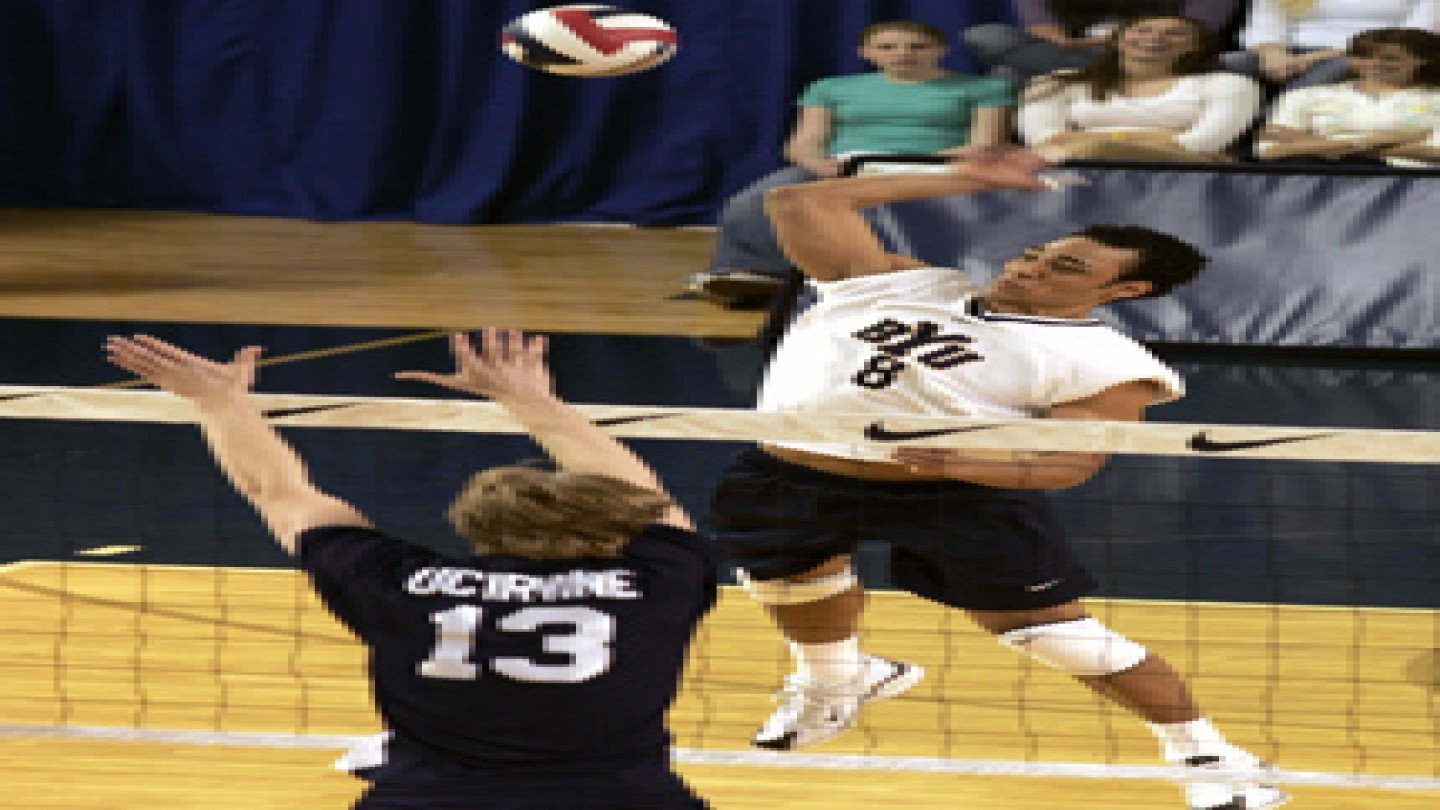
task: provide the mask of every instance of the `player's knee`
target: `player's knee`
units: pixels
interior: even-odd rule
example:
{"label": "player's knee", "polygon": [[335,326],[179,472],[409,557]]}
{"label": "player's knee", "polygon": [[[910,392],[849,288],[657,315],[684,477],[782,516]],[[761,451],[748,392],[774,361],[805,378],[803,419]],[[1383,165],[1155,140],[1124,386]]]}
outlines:
{"label": "player's knee", "polygon": [[771,579],[767,580],[752,579],[744,569],[736,569],[737,579],[741,585],[754,600],[762,604],[779,606],[811,603],[834,597],[852,589],[859,582],[853,571],[847,564],[843,570],[818,579],[804,580]]}
{"label": "player's knee", "polygon": [[1003,645],[1027,655],[1047,665],[1077,677],[1099,677],[1116,674],[1136,667],[1149,656],[1146,648],[1117,634],[1092,617],[1038,625],[1013,630],[999,635],[998,640]]}

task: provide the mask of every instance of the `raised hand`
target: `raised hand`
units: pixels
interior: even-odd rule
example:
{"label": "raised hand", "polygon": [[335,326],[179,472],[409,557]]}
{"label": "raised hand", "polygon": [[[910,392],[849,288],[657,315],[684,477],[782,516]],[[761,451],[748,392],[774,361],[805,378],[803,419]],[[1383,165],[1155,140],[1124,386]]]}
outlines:
{"label": "raised hand", "polygon": [[110,336],[104,345],[109,362],[131,372],[166,391],[202,404],[218,403],[246,395],[254,384],[258,359],[262,351],[261,347],[251,346],[240,349],[229,363],[210,361],[151,335],[135,335],[130,337]]}
{"label": "raised hand", "polygon": [[514,400],[540,398],[553,398],[553,381],[544,357],[549,341],[543,336],[526,336],[521,330],[493,328],[481,329],[478,352],[466,334],[452,334],[450,345],[456,369],[448,374],[424,371],[403,371],[396,374],[395,379],[418,381],[498,400]]}

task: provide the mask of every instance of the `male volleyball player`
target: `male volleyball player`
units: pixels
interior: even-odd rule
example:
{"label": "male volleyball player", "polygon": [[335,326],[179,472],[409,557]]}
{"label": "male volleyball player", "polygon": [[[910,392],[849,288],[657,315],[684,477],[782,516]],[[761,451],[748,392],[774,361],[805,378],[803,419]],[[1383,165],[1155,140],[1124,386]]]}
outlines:
{"label": "male volleyball player", "polygon": [[297,556],[326,606],[368,646],[374,697],[388,732],[347,754],[340,763],[373,783],[354,807],[375,810],[604,810],[705,807],[670,769],[664,712],[675,696],[691,631],[715,600],[719,547],[698,534],[646,464],[555,396],[544,358],[545,339],[487,328],[478,353],[464,335],[453,337],[454,373],[405,372],[396,376],[493,398],[533,435],[561,468],[499,467],[474,475],[450,508],[449,518],[477,552],[471,557],[446,556],[378,531],[357,508],[316,488],[298,454],[269,426],[249,395],[259,348],[242,349],[230,364],[213,363],[150,336],[110,337],[106,347],[112,362],[193,403],[215,459],[238,491],[254,505],[284,549]]}
{"label": "male volleyball player", "polygon": [[[1162,659],[1091,618],[1080,601],[1096,584],[1075,559],[1042,491],[1076,486],[1098,472],[1107,456],[1088,453],[1029,453],[998,459],[920,447],[873,451],[864,446],[769,443],[742,453],[726,472],[712,504],[718,537],[741,567],[741,583],[773,615],[798,662],[780,695],[781,705],[752,738],[760,748],[796,749],[829,739],[850,726],[865,703],[898,696],[922,679],[921,667],[860,652],[856,634],[864,596],[848,558],[862,540],[887,541],[894,584],[926,598],[960,609],[1008,647],[1068,673],[1147,720],[1169,760],[1197,768],[1244,769],[1260,765],[1252,755],[1229,745],[1197,708],[1179,677]],[[1182,396],[1181,378],[1138,344],[1090,318],[1091,309],[1112,301],[1162,295],[1195,277],[1206,260],[1195,248],[1171,236],[1135,226],[1095,226],[1023,252],[982,293],[957,272],[886,252],[858,211],[882,203],[996,189],[1045,189],[1037,174],[1046,164],[1032,150],[996,149],[935,176],[900,175],[824,181],[772,191],[766,204],[783,248],[818,291],[818,300],[788,329],[767,371],[758,400],[760,410],[875,414],[870,438],[903,442],[906,433],[885,428],[884,415],[936,415],[1138,421],[1147,406]],[[1187,800],[1197,810],[1270,808],[1285,802],[1284,794],[1268,786],[1188,783]]]}

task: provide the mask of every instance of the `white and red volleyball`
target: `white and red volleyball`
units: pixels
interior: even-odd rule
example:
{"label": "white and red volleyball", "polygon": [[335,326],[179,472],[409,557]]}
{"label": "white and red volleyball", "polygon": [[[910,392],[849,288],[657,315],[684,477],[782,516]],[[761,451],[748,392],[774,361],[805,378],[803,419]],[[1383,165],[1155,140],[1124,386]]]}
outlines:
{"label": "white and red volleyball", "polygon": [[501,36],[501,50],[517,62],[532,68],[560,75],[580,77],[612,77],[643,71],[665,62],[678,50],[678,36],[667,23],[654,17],[606,5],[576,4],[539,9],[517,18],[504,29]]}

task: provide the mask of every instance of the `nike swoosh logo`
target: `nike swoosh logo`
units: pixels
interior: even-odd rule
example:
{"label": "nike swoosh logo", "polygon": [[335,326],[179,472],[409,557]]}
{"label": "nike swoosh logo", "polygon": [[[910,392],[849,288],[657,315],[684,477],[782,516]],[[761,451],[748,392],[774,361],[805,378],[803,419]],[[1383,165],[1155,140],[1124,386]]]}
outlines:
{"label": "nike swoosh logo", "polygon": [[291,416],[322,412],[352,407],[358,403],[337,403],[323,405],[274,409],[264,411],[263,416],[268,419],[272,419]]}
{"label": "nike swoosh logo", "polygon": [[1029,585],[1025,586],[1025,590],[1032,592],[1041,592],[1052,588],[1063,582],[1063,579],[1054,579],[1046,582],[1034,585]]}
{"label": "nike swoosh logo", "polygon": [[668,418],[677,414],[652,414],[650,415],[642,415],[592,420],[593,425],[603,427],[620,425],[624,424]]}
{"label": "nike swoosh logo", "polygon": [[885,428],[881,422],[877,421],[865,427],[863,434],[865,438],[877,441],[901,441],[979,431],[991,429],[997,426],[989,425],[944,429],[932,429],[912,431],[893,431]]}
{"label": "nike swoosh logo", "polygon": [[1212,440],[1203,431],[1190,438],[1187,445],[1191,450],[1203,452],[1223,452],[1269,446],[1310,440],[1329,436],[1334,434],[1326,433],[1271,439],[1252,440],[1229,442]]}

